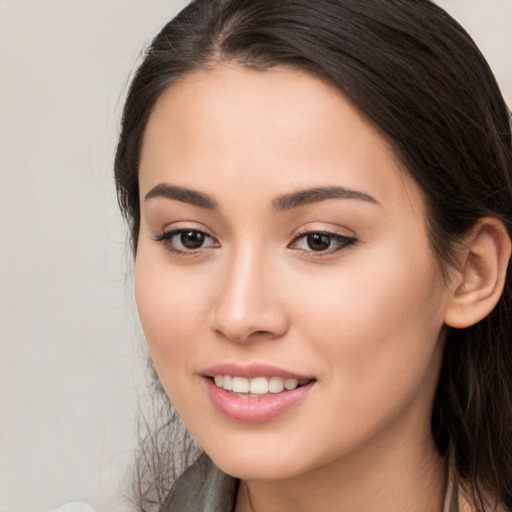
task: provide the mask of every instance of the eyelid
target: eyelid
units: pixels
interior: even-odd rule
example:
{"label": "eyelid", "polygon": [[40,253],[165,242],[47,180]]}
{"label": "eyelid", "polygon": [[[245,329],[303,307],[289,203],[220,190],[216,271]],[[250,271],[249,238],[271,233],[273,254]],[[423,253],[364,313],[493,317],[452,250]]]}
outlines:
{"label": "eyelid", "polygon": [[[221,246],[217,240],[207,229],[189,224],[184,224],[181,226],[174,226],[165,228],[157,234],[153,235],[152,239],[156,242],[162,244],[169,253],[179,256],[196,257],[204,254],[212,249]],[[177,248],[172,243],[172,239],[176,236],[187,232],[191,232],[200,233],[212,241],[212,244],[205,246],[198,247],[197,249]]]}
{"label": "eyelid", "polygon": [[[287,248],[301,253],[310,258],[323,258],[335,256],[348,249],[359,241],[355,236],[340,233],[336,228],[331,228],[308,226],[304,226],[295,233],[290,243],[288,243]],[[153,236],[152,239],[164,246],[169,253],[179,256],[197,257],[206,253],[210,253],[212,249],[220,247],[220,243],[207,229],[202,226],[197,226],[187,223],[171,225]],[[196,248],[177,247],[175,242],[173,242],[173,238],[187,232],[193,232],[203,234],[206,240],[209,240],[208,245],[202,245]],[[324,250],[316,250],[312,248],[304,249],[297,246],[299,241],[312,234],[324,235],[330,239],[330,244],[334,242],[334,247],[329,247]],[[182,246],[184,242],[180,242]]]}
{"label": "eyelid", "polygon": [[[327,229],[324,227],[315,228],[307,225],[294,234],[292,240],[288,246],[290,249],[299,251],[304,255],[311,258],[324,258],[336,256],[358,243],[358,240],[355,236],[341,233],[333,229]],[[327,236],[338,243],[336,247],[328,249],[324,251],[307,250],[299,248],[295,248],[292,246],[302,239],[306,238],[309,234],[318,234]]]}
{"label": "eyelid", "polygon": [[295,237],[306,234],[317,233],[322,233],[341,236],[349,238],[355,238],[356,236],[352,230],[345,227],[336,225],[317,222],[311,222],[313,223],[308,223],[302,226],[296,230],[293,236]]}

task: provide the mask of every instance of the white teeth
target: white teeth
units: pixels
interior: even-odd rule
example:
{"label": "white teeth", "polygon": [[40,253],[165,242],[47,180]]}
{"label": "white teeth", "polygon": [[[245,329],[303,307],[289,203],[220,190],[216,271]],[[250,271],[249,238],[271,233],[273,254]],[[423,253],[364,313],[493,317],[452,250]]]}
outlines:
{"label": "white teeth", "polygon": [[295,389],[298,385],[298,380],[296,379],[286,379],[284,382],[284,386],[287,390],[291,390]]}
{"label": "white teeth", "polygon": [[270,378],[268,387],[270,393],[278,393],[283,391],[284,389],[284,379],[280,377],[273,377],[271,378]]}
{"label": "white teeth", "polygon": [[233,380],[231,376],[227,375],[225,376],[223,376],[223,382],[222,386],[224,389],[229,391],[233,389]]}
{"label": "white teeth", "polygon": [[233,387],[232,385],[232,390],[237,393],[248,393],[249,391],[249,379],[241,377],[233,377],[232,381]]}
{"label": "white teeth", "polygon": [[228,391],[232,391],[236,393],[249,393],[257,395],[261,395],[269,393],[279,393],[283,391],[296,389],[299,385],[304,385],[308,383],[308,379],[301,380],[293,379],[286,379],[276,376],[270,378],[264,377],[258,377],[250,379],[235,376],[223,375],[216,375],[214,378],[215,385]]}
{"label": "white teeth", "polygon": [[249,380],[249,389],[250,393],[257,394],[264,394],[268,393],[269,389],[269,383],[267,378],[263,377],[254,378]]}

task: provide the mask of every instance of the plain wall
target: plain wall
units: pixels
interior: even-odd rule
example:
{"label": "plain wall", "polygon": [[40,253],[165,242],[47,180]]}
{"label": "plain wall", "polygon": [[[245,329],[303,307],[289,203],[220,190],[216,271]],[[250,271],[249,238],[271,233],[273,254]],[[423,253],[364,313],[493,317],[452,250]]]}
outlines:
{"label": "plain wall", "polygon": [[[128,78],[142,49],[161,26],[186,2],[173,0],[0,0],[0,293],[0,512],[43,512],[68,500],[87,499],[102,512],[121,512],[131,510],[122,497],[135,447],[135,422],[138,396],[145,397],[143,343],[131,297],[129,253],[126,249],[126,235],[117,208],[112,176],[112,165],[120,109]],[[444,0],[438,2],[449,11],[471,32],[494,70],[508,101],[512,105],[512,0]]]}

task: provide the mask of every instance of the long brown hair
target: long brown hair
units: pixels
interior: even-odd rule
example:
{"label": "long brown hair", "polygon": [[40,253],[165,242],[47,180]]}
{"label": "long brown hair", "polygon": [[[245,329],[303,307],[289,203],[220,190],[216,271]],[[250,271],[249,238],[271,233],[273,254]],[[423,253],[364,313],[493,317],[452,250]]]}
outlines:
{"label": "long brown hair", "polygon": [[[185,75],[227,60],[261,71],[273,66],[284,65],[299,68],[333,84],[387,137],[406,168],[425,193],[430,243],[442,269],[452,264],[454,244],[483,216],[498,217],[512,237],[512,152],[510,114],[487,63],[468,34],[448,14],[428,0],[194,0],[154,38],[132,82],[125,105],[115,167],[119,203],[131,229],[133,249],[136,254],[140,215],[139,208],[138,169],[143,134],[151,111],[162,92]],[[463,484],[477,511],[482,512],[489,498],[512,508],[512,293],[510,262],[504,292],[493,313],[473,327],[448,332],[443,363],[432,415],[432,432],[441,454],[453,451],[455,477]],[[176,476],[198,453],[186,434],[178,436],[185,451],[176,443],[177,433],[185,431],[168,403],[157,435],[146,435],[141,459],[152,463],[138,466],[141,485],[141,510],[151,510],[151,500],[158,507]]]}

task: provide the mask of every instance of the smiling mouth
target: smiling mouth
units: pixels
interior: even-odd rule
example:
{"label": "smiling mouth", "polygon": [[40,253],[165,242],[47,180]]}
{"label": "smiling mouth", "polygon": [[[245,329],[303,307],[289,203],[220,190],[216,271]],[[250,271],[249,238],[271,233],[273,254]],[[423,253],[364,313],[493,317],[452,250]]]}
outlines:
{"label": "smiling mouth", "polygon": [[256,364],[244,366],[230,365],[217,365],[207,370],[202,374],[206,392],[214,406],[225,416],[231,420],[246,423],[255,424],[273,420],[305,401],[310,392],[317,382],[317,378],[292,373],[286,370],[266,365],[260,365]]}
{"label": "smiling mouth", "polygon": [[285,378],[277,376],[248,378],[239,376],[223,375],[216,375],[211,378],[217,387],[229,392],[234,395],[239,395],[249,397],[259,397],[267,395],[278,394],[287,391],[293,390],[311,383],[314,379],[305,379]]}

